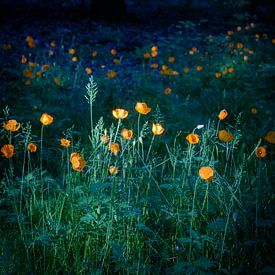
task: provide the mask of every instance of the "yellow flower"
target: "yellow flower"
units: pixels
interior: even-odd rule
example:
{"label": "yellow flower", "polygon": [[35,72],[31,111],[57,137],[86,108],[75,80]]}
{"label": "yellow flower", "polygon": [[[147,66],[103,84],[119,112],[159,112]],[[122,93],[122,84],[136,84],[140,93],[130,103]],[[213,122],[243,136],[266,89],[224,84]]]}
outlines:
{"label": "yellow flower", "polygon": [[114,142],[110,143],[109,148],[111,152],[115,155],[117,155],[120,149],[120,147],[118,143],[112,143]]}
{"label": "yellow flower", "polygon": [[20,123],[19,123],[15,120],[8,120],[7,123],[3,123],[3,126],[5,130],[10,131],[18,131],[20,127]]}
{"label": "yellow flower", "polygon": [[266,141],[270,143],[275,144],[275,131],[270,131],[266,134],[265,139]]}
{"label": "yellow flower", "polygon": [[152,127],[152,131],[154,135],[159,135],[163,134],[165,130],[161,124],[159,123],[153,123]]}
{"label": "yellow flower", "polygon": [[193,133],[191,133],[186,136],[186,140],[191,144],[195,144],[199,143],[199,139],[200,140],[198,135]]}
{"label": "yellow flower", "polygon": [[92,74],[92,68],[88,67],[87,68],[86,66],[85,71],[87,74]]}
{"label": "yellow flower", "polygon": [[60,145],[64,147],[69,147],[71,145],[71,141],[67,139],[63,138],[61,138],[60,143],[61,141]]}
{"label": "yellow flower", "polygon": [[68,51],[70,55],[74,55],[76,51],[76,50],[72,48],[68,50]]}
{"label": "yellow flower", "polygon": [[115,71],[110,71],[105,75],[109,78],[115,78],[117,74]]}
{"label": "yellow flower", "polygon": [[170,56],[168,59],[169,64],[170,63],[174,63],[175,61],[175,57]]}
{"label": "yellow flower", "polygon": [[124,139],[129,140],[133,138],[133,131],[132,130],[124,129],[126,128],[122,129],[121,134],[121,135]]}
{"label": "yellow flower", "polygon": [[119,174],[117,173],[119,172],[118,168],[112,165],[112,166],[109,167],[109,173],[113,175]]}
{"label": "yellow flower", "polygon": [[221,110],[218,116],[218,117],[220,120],[224,120],[228,115],[228,113],[226,109],[222,109],[224,110]]}
{"label": "yellow flower", "polygon": [[218,133],[218,139],[219,137],[220,141],[225,142],[225,143],[233,140],[234,139],[234,135],[231,133],[225,130],[220,130]]}
{"label": "yellow flower", "polygon": [[77,62],[78,58],[77,56],[73,56],[72,59],[73,62]]}
{"label": "yellow flower", "polygon": [[143,115],[144,115],[148,114],[151,110],[151,108],[149,108],[145,102],[137,102],[135,106],[135,110],[139,113]]}
{"label": "yellow flower", "polygon": [[113,116],[118,119],[125,119],[128,115],[128,111],[124,109],[116,109],[112,111]]}
{"label": "yellow flower", "polygon": [[72,165],[73,170],[80,172],[82,172],[85,166],[86,166],[86,162],[82,156],[78,153],[76,152],[72,152],[74,153],[71,153],[70,157],[70,161]]}
{"label": "yellow flower", "polygon": [[152,51],[151,54],[152,57],[156,57],[158,54],[158,52],[156,51]]}
{"label": "yellow flower", "polygon": [[197,72],[198,71],[202,71],[203,69],[203,67],[199,65],[197,66],[196,67]]}
{"label": "yellow flower", "polygon": [[50,125],[53,121],[53,117],[50,115],[46,113],[43,113],[40,118],[40,122],[44,125]]}
{"label": "yellow flower", "polygon": [[262,146],[261,146],[257,148],[255,152],[256,156],[259,158],[264,158],[267,154],[266,149]]}
{"label": "yellow flower", "polygon": [[14,146],[10,144],[6,144],[2,146],[1,151],[3,155],[3,157],[7,158],[11,158],[14,154]]}
{"label": "yellow flower", "polygon": [[199,175],[201,179],[208,181],[212,180],[214,177],[214,171],[211,167],[207,166],[203,166],[205,167],[201,167],[199,170]]}
{"label": "yellow flower", "polygon": [[158,50],[158,46],[155,45],[151,47],[151,51],[154,52],[152,51],[157,51]]}
{"label": "yellow flower", "polygon": [[29,143],[28,146],[28,150],[32,153],[36,152],[37,150],[37,145],[33,143]]}

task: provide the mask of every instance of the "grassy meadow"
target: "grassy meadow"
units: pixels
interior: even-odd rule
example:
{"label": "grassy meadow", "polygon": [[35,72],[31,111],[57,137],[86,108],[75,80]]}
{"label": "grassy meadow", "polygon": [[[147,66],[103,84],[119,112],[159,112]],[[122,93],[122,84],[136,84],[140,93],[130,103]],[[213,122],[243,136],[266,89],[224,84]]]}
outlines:
{"label": "grassy meadow", "polygon": [[274,112],[274,78],[275,36],[260,23],[250,20],[230,25],[220,33],[203,27],[205,22],[180,21],[161,33],[139,32],[130,27],[123,30],[102,24],[79,27],[78,31],[65,26],[55,31],[47,31],[47,26],[36,26],[23,31],[9,32],[9,26],[1,27],[0,74],[1,115],[0,142],[1,151],[0,164],[0,274],[274,274],[274,182],[274,151],[275,135]]}

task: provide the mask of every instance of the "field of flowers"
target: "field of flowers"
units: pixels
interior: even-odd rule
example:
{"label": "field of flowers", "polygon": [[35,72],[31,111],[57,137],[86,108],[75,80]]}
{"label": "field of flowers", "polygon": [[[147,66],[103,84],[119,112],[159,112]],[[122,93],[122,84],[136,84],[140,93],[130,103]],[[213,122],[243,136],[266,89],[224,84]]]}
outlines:
{"label": "field of flowers", "polygon": [[221,33],[213,33],[202,27],[204,22],[179,21],[163,33],[140,33],[129,27],[123,30],[103,25],[86,25],[77,32],[66,27],[59,28],[56,32],[47,32],[47,26],[37,26],[35,33],[9,32],[9,26],[2,27],[0,56],[1,112],[0,145],[1,149],[0,170],[0,274],[248,274],[274,274],[274,185],[272,181],[274,174],[275,125],[274,120],[274,77],[275,37],[259,23],[251,21],[230,26]]}

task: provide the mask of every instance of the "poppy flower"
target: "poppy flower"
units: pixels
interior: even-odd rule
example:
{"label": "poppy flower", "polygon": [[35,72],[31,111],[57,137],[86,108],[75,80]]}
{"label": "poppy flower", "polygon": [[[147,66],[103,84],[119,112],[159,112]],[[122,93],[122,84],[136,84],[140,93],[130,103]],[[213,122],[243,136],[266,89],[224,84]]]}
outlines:
{"label": "poppy flower", "polygon": [[54,83],[58,86],[62,85],[61,84],[61,79],[58,77],[54,77]]}
{"label": "poppy flower", "polygon": [[77,62],[78,61],[78,57],[77,56],[73,56],[72,59],[73,62]]}
{"label": "poppy flower", "polygon": [[19,123],[15,120],[8,120],[7,123],[3,123],[3,126],[5,130],[10,131],[18,131],[20,128],[20,123]]}
{"label": "poppy flower", "polygon": [[36,77],[39,78],[41,78],[42,74],[42,72],[41,71],[37,71],[36,73]]}
{"label": "poppy flower", "polygon": [[170,63],[174,63],[175,61],[175,57],[170,56],[168,59],[169,64]]}
{"label": "poppy flower", "polygon": [[109,78],[115,78],[117,74],[115,71],[110,71],[105,75]]}
{"label": "poppy flower", "polygon": [[186,73],[190,72],[189,71],[189,68],[188,67],[184,67],[183,71]]}
{"label": "poppy flower", "polygon": [[151,54],[152,57],[156,57],[158,54],[158,52],[156,51],[152,51]]}
{"label": "poppy flower", "polygon": [[33,37],[31,36],[27,36],[26,41],[29,48],[35,48],[35,41]]}
{"label": "poppy flower", "polygon": [[199,171],[199,175],[201,179],[208,181],[212,180],[214,177],[214,171],[211,167],[207,166],[204,166],[200,168]]}
{"label": "poppy flower", "polygon": [[49,71],[50,69],[50,65],[46,64],[44,64],[43,63],[42,68],[44,71]]}
{"label": "poppy flower", "polygon": [[87,68],[86,66],[85,71],[87,74],[92,74],[92,68],[88,67]]}
{"label": "poppy flower", "polygon": [[150,54],[147,52],[146,51],[143,55],[143,58],[147,60],[150,59]]}
{"label": "poppy flower", "polygon": [[219,78],[223,75],[219,72],[216,72],[215,75],[216,78]]}
{"label": "poppy flower", "polygon": [[70,55],[74,55],[76,51],[76,50],[72,48],[68,50],[68,52]]}
{"label": "poppy flower", "polygon": [[168,66],[164,64],[161,66],[162,71],[163,70],[167,70],[168,68]]}
{"label": "poppy flower", "polygon": [[129,140],[133,138],[133,131],[132,130],[124,129],[126,128],[122,129],[121,134],[121,135],[124,139]]}
{"label": "poppy flower", "polygon": [[159,65],[157,63],[153,63],[150,65],[152,67],[150,68],[157,69]]}
{"label": "poppy flower", "polygon": [[155,45],[151,47],[151,51],[157,51],[158,50],[158,46]]}
{"label": "poppy flower", "polygon": [[27,58],[23,55],[21,58],[21,63],[23,64],[27,63]]}
{"label": "poppy flower", "polygon": [[223,111],[222,109],[218,115],[218,117],[220,120],[224,120],[228,115],[228,113],[226,109],[223,109]]}
{"label": "poppy flower", "polygon": [[121,62],[120,58],[114,58],[113,61],[113,63],[118,64]]}
{"label": "poppy flower", "polygon": [[33,153],[37,151],[37,145],[33,143],[29,143],[27,147],[30,152]]}
{"label": "poppy flower", "polygon": [[118,168],[112,165],[112,166],[109,167],[109,173],[113,175],[119,174],[117,173],[119,172]]}
{"label": "poppy flower", "polygon": [[256,156],[259,158],[264,158],[267,154],[265,147],[261,146],[257,148],[255,152]]}
{"label": "poppy flower", "polygon": [[25,85],[28,86],[32,85],[31,84],[31,81],[29,79],[25,81]]}
{"label": "poppy flower", "polygon": [[74,153],[71,153],[70,157],[70,161],[72,165],[73,170],[80,172],[82,172],[85,166],[86,166],[86,162],[82,156],[78,153],[76,152],[72,152]]}
{"label": "poppy flower", "polygon": [[165,69],[167,70],[162,70],[161,69],[160,74],[169,76],[178,75],[179,74],[176,70],[170,69]]}
{"label": "poppy flower", "polygon": [[234,139],[234,135],[231,133],[225,130],[220,130],[218,133],[218,137],[220,141],[225,142],[225,143],[233,140]]}
{"label": "poppy flower", "polygon": [[101,137],[101,141],[104,143],[108,143],[109,142],[109,138],[108,134],[103,135]]}
{"label": "poppy flower", "polygon": [[165,87],[164,93],[167,95],[171,94],[172,90],[171,88],[167,87],[166,89]]}
{"label": "poppy flower", "polygon": [[110,51],[112,55],[116,55],[117,53],[118,52],[114,49],[110,49],[112,50]]}
{"label": "poppy flower", "polygon": [[55,41],[51,41],[50,44],[50,46],[54,48],[55,46],[56,48],[56,42]]}
{"label": "poppy flower", "polygon": [[239,26],[235,29],[239,32],[240,32],[242,28],[240,27],[242,26]]}
{"label": "poppy flower", "polygon": [[114,109],[112,112],[113,116],[118,119],[125,119],[128,115],[128,111],[124,109]]}
{"label": "poppy flower", "polygon": [[198,135],[193,133],[191,133],[186,136],[186,140],[191,144],[195,144],[199,143],[199,139],[200,140]]}
{"label": "poppy flower", "polygon": [[228,37],[229,36],[233,35],[233,31],[232,30],[228,30],[227,33]]}
{"label": "poppy flower", "polygon": [[63,138],[61,138],[60,143],[61,146],[65,147],[69,147],[71,145],[71,141],[67,139]]}
{"label": "poppy flower", "polygon": [[33,79],[34,77],[33,76],[33,72],[31,68],[27,68],[23,71],[23,75],[27,78]]}
{"label": "poppy flower", "polygon": [[199,65],[197,66],[196,67],[197,72],[198,71],[202,71],[203,69],[203,67]]}
{"label": "poppy flower", "polygon": [[250,110],[252,114],[257,114],[258,110],[255,108],[251,108],[251,110]]}
{"label": "poppy flower", "polygon": [[163,134],[165,130],[161,124],[159,123],[153,123],[152,127],[152,131],[154,135],[159,135]]}
{"label": "poppy flower", "polygon": [[244,45],[242,44],[244,43],[239,43],[241,42],[237,43],[237,47],[238,49],[242,49]]}
{"label": "poppy flower", "polygon": [[120,149],[120,147],[118,143],[112,143],[114,142],[110,143],[109,148],[111,152],[115,155],[117,155]]}
{"label": "poppy flower", "polygon": [[11,50],[12,49],[12,45],[10,44],[4,44],[2,47],[3,50],[8,51],[6,50]]}
{"label": "poppy flower", "polygon": [[11,158],[14,154],[14,150],[15,150],[13,145],[10,144],[6,144],[2,146],[1,151],[3,155],[2,156],[6,158]]}
{"label": "poppy flower", "polygon": [[43,113],[40,118],[40,122],[44,125],[50,125],[53,121],[53,117],[50,115],[46,113]]}
{"label": "poppy flower", "polygon": [[243,58],[243,59],[246,63],[248,60],[248,56],[246,54]]}
{"label": "poppy flower", "polygon": [[144,115],[148,114],[151,110],[151,108],[149,108],[145,102],[137,102],[135,106],[135,110],[139,113],[143,115]]}
{"label": "poppy flower", "polygon": [[234,68],[230,67],[227,69],[229,73],[230,73],[234,72]]}
{"label": "poppy flower", "polygon": [[96,57],[97,55],[97,51],[93,51],[91,55],[93,56],[91,57]]}
{"label": "poppy flower", "polygon": [[272,144],[275,144],[275,131],[269,131],[266,135],[264,139],[268,142]]}

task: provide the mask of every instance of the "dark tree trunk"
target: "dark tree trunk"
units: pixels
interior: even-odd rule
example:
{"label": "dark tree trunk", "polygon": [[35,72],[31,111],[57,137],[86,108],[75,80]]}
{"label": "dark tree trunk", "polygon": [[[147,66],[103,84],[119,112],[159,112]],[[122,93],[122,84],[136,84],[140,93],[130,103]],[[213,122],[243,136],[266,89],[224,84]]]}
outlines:
{"label": "dark tree trunk", "polygon": [[119,20],[125,18],[126,14],[126,5],[125,0],[92,0],[91,7],[91,13],[92,17],[97,18],[111,20]]}

